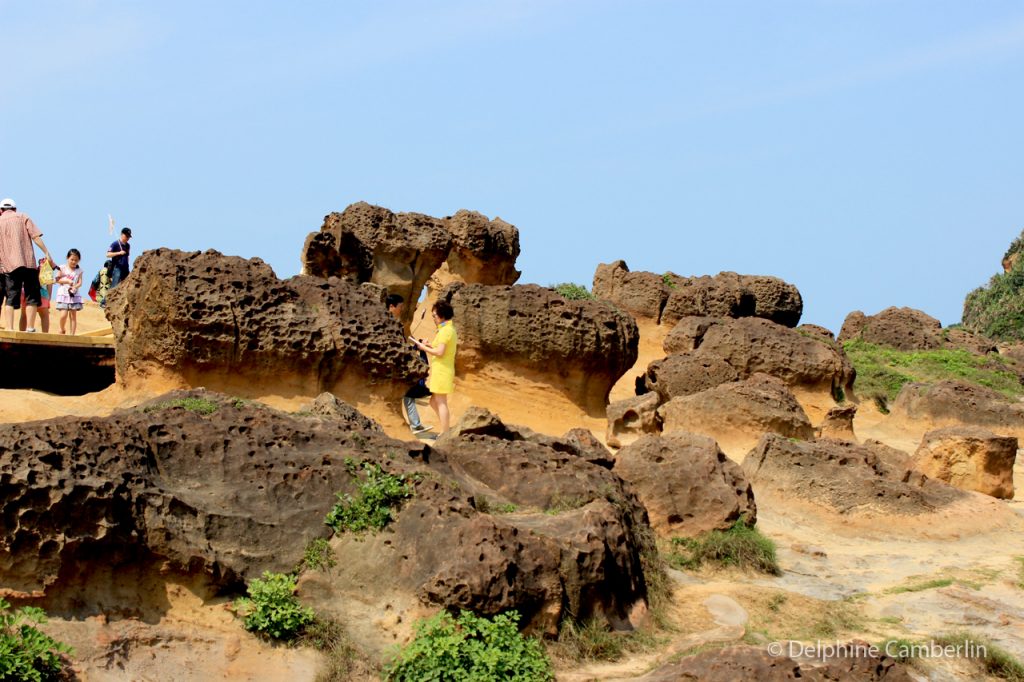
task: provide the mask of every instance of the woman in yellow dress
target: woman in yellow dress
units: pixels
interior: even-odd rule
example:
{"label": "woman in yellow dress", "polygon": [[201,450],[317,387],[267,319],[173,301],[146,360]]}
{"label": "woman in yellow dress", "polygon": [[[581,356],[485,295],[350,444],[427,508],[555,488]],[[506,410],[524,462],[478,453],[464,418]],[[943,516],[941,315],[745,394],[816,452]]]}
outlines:
{"label": "woman in yellow dress", "polygon": [[432,308],[432,316],[438,329],[433,341],[429,344],[420,341],[412,337],[410,339],[416,347],[429,355],[430,371],[426,386],[431,392],[430,405],[437,415],[440,423],[439,434],[447,431],[450,423],[450,416],[447,400],[448,395],[454,391],[455,359],[457,347],[457,335],[451,321],[454,315],[452,307],[447,301],[436,301]]}

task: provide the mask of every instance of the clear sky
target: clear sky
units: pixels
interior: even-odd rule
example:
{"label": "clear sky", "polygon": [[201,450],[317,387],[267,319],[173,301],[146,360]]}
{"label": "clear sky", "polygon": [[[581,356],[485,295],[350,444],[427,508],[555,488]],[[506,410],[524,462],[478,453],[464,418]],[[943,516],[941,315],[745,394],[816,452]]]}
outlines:
{"label": "clear sky", "polygon": [[297,273],[303,240],[330,213],[361,199],[393,209],[445,216],[465,207],[514,223],[521,231],[521,283],[591,282],[596,264],[622,258],[634,270],[699,275],[725,270],[779,276],[801,288],[807,321],[837,330],[848,311],[874,313],[890,305],[918,307],[947,324],[959,321],[964,295],[997,272],[1003,251],[1024,227],[1024,6],[1019,0],[622,0],[482,0],[286,2],[194,1],[159,2],[0,0],[0,191],[36,220],[55,256],[79,247],[88,272],[99,267],[108,243],[107,215],[134,229],[134,252],[161,246],[261,257],[283,278]]}

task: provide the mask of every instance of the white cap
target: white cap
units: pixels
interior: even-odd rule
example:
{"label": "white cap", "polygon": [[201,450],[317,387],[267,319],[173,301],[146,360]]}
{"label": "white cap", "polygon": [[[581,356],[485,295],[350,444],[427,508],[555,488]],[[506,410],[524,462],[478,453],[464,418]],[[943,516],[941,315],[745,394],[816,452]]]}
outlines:
{"label": "white cap", "polygon": [[14,200],[10,198],[4,198],[0,203],[0,209],[15,209],[16,207]]}

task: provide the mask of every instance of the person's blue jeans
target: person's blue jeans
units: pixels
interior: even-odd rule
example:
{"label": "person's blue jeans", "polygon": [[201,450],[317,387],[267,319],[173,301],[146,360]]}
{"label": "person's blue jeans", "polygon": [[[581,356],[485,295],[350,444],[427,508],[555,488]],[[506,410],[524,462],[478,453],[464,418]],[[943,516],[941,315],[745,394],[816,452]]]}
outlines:
{"label": "person's blue jeans", "polygon": [[111,281],[108,289],[112,289],[115,287],[126,277],[128,273],[123,271],[118,267],[114,267],[111,276]]}

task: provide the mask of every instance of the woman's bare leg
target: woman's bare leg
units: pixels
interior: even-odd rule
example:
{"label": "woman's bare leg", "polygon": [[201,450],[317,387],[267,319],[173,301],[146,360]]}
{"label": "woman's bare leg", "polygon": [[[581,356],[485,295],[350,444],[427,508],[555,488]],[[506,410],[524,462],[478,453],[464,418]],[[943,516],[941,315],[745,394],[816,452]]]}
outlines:
{"label": "woman's bare leg", "polygon": [[450,420],[450,415],[447,403],[447,395],[443,394],[432,394],[430,400],[430,405],[437,415],[439,420],[439,435],[448,431]]}

